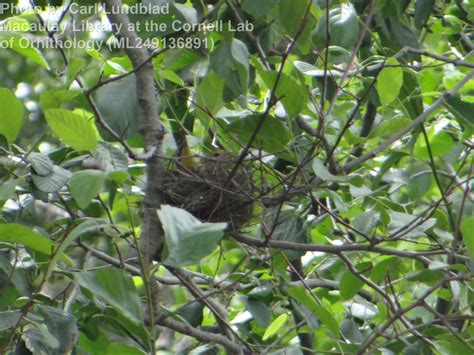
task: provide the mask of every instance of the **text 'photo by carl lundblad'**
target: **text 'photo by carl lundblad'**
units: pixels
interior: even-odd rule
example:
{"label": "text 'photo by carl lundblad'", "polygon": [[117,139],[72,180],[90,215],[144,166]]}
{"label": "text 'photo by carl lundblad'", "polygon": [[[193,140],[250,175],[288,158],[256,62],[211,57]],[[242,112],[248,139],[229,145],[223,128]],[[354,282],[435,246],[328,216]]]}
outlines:
{"label": "text 'photo by carl lundblad'", "polygon": [[[88,5],[72,2],[68,8],[68,12],[73,15],[91,15],[103,12],[106,14],[119,14],[142,15],[166,15],[170,14],[170,4],[168,3],[162,5],[138,3],[128,6],[111,5],[105,10],[101,3],[97,3]],[[64,6],[55,6],[51,5],[41,6],[37,5],[33,6],[21,6],[10,3],[0,3],[0,14],[8,13],[12,15],[19,15],[30,10],[46,12],[53,14],[61,14],[64,10]]]}

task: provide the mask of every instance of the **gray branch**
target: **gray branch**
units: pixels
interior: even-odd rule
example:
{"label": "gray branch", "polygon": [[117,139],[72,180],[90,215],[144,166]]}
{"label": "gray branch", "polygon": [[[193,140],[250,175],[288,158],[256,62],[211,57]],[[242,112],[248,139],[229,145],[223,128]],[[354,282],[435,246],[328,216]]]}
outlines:
{"label": "gray branch", "polygon": [[[124,48],[134,67],[141,67],[135,73],[140,114],[141,114],[140,130],[144,138],[144,147],[146,152],[153,152],[147,161],[145,194],[144,201],[144,217],[140,244],[140,248],[145,258],[148,265],[160,249],[163,242],[163,233],[157,216],[156,209],[160,208],[161,200],[160,187],[164,172],[164,166],[159,157],[164,135],[164,128],[159,118],[154,79],[154,75],[152,63],[147,61],[149,54],[145,47],[135,47]],[[122,7],[122,0],[105,0],[104,4],[108,14],[108,18],[112,25],[116,37],[125,39],[124,43],[139,43],[137,32],[127,30],[130,22],[126,14],[109,10]],[[115,31],[118,27],[121,31]]]}

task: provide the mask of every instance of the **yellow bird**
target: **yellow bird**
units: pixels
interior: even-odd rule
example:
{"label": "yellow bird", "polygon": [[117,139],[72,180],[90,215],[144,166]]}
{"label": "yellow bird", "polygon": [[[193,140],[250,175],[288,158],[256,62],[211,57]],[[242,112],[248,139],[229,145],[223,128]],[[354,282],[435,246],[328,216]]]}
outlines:
{"label": "yellow bird", "polygon": [[197,158],[194,157],[192,152],[187,144],[188,143],[185,143],[181,151],[180,163],[185,167],[188,168],[193,168],[197,166],[199,164]]}

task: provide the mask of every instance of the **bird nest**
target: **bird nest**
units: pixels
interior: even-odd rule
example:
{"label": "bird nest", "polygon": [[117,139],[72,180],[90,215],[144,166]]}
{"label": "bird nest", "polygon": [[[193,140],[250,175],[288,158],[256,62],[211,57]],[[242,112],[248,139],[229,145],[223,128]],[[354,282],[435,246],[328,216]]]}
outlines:
{"label": "bird nest", "polygon": [[233,159],[224,160],[222,156],[216,159],[203,157],[196,160],[192,167],[187,167],[179,163],[169,168],[166,172],[163,187],[164,203],[172,205],[186,210],[199,219],[205,222],[227,222],[229,229],[236,230],[250,220],[252,216],[253,194],[254,186],[250,170],[250,166],[245,163],[240,165],[236,171],[232,173],[235,163]]}

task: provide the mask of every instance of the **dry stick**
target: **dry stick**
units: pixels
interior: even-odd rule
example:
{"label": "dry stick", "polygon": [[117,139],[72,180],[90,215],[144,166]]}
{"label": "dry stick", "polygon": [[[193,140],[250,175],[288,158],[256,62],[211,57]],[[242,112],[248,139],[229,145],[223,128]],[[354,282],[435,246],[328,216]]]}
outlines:
{"label": "dry stick", "polygon": [[379,146],[370,152],[348,163],[341,167],[340,172],[349,172],[356,167],[368,160],[372,159],[395,142],[400,139],[409,132],[427,119],[432,114],[449,98],[453,96],[467,83],[474,77],[474,69],[467,74],[465,78],[458,83],[453,89],[443,94],[419,116],[400,132],[392,136]]}

